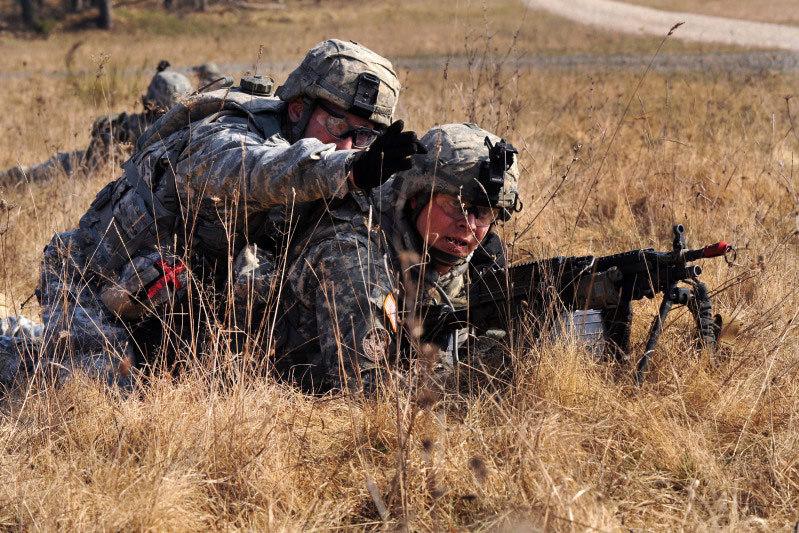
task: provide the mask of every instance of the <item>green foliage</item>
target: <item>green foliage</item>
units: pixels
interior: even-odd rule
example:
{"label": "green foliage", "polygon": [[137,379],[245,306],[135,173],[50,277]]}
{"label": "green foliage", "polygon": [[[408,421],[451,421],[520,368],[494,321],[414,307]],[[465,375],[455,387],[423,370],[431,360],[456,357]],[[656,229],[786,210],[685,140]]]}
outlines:
{"label": "green foliage", "polygon": [[45,36],[49,36],[56,28],[58,24],[58,20],[54,18],[50,17],[46,17],[36,21],[36,31],[41,34]]}

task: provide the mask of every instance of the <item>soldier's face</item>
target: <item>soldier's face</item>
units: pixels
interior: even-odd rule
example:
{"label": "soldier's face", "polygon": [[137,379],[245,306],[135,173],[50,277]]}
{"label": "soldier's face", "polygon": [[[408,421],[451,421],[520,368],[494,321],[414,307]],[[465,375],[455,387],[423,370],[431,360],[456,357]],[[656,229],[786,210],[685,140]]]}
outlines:
{"label": "soldier's face", "polygon": [[489,231],[491,225],[484,225],[480,223],[473,212],[465,212],[459,216],[454,217],[441,207],[448,200],[450,195],[434,194],[431,200],[422,210],[416,222],[416,227],[422,237],[433,247],[458,257],[465,258],[474,251]]}
{"label": "soldier's face", "polygon": [[[368,142],[363,142],[362,138],[367,137],[366,132],[371,131],[377,132],[375,123],[347,112],[327,102],[324,106],[316,106],[305,129],[305,138],[315,138],[326,144],[335,144],[337,150],[362,149],[368,147]],[[357,146],[355,140],[359,141]]]}

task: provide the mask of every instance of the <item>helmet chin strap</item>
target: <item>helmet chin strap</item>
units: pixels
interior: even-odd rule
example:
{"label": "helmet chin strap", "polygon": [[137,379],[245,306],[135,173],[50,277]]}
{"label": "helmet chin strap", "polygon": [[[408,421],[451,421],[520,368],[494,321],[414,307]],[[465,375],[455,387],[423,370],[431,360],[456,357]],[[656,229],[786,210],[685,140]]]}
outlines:
{"label": "helmet chin strap", "polygon": [[298,120],[294,123],[289,122],[290,127],[289,131],[290,137],[289,142],[294,143],[303,138],[309,121],[316,107],[315,100],[307,97],[302,97],[303,106],[303,110]]}
{"label": "helmet chin strap", "polygon": [[432,262],[442,266],[447,266],[451,267],[461,263],[465,260],[458,256],[440,250],[432,246],[428,245],[428,250],[427,250]]}

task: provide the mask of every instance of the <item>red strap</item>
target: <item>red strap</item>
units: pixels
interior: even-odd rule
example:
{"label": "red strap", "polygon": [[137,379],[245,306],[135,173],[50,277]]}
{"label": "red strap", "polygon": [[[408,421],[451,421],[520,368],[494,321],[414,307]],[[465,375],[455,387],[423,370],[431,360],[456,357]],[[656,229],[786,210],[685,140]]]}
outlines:
{"label": "red strap", "polygon": [[706,246],[703,249],[702,258],[709,258],[716,257],[724,255],[732,250],[732,246],[724,241],[720,241],[720,242]]}
{"label": "red strap", "polygon": [[170,284],[171,284],[176,291],[183,287],[179,275],[186,270],[185,264],[179,261],[174,266],[161,260],[157,260],[154,264],[161,269],[162,275],[153,282],[147,290],[147,295],[148,299],[152,299],[159,292]]}

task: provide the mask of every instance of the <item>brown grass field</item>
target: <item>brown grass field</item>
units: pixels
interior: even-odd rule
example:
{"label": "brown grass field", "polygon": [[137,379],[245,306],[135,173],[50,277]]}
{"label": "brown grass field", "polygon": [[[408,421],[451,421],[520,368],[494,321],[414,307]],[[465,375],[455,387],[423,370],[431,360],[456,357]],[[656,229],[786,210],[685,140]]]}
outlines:
{"label": "brown grass field", "polygon": [[[615,531],[620,530],[789,531],[799,519],[799,197],[796,75],[791,73],[685,71],[666,73],[629,71],[538,69],[517,66],[514,58],[525,54],[654,53],[660,40],[612,36],[524,10],[517,2],[453,2],[445,13],[430,1],[289,3],[283,11],[217,11],[204,15],[169,16],[129,7],[120,10],[116,33],[58,31],[46,39],[0,33],[0,72],[63,70],[67,51],[78,42],[72,77],[4,78],[0,115],[0,166],[38,162],[57,150],[82,146],[96,114],[134,108],[154,64],[163,56],[183,66],[209,60],[249,64],[261,61],[295,61],[320,38],[335,36],[357,40],[393,59],[458,54],[475,57],[471,65],[444,70],[401,70],[405,89],[398,114],[420,132],[437,123],[471,120],[506,137],[522,150],[524,212],[502,229],[518,257],[612,252],[648,246],[668,248],[672,223],[685,223],[693,246],[728,239],[740,248],[735,264],[706,261],[703,278],[715,292],[715,308],[737,321],[717,355],[694,350],[688,314],[676,311],[667,323],[647,384],[633,387],[629,369],[598,362],[568,340],[530,343],[514,352],[514,381],[501,388],[447,396],[430,405],[399,386],[378,401],[308,397],[264,377],[236,371],[246,365],[223,350],[212,365],[195,368],[177,379],[155,378],[138,394],[125,397],[80,378],[59,389],[32,389],[11,394],[0,413],[0,527],[10,530],[325,530],[342,529]],[[113,170],[89,181],[59,179],[46,184],[25,184],[0,191],[0,292],[8,312],[17,311],[35,287],[41,250],[53,232],[74,226],[103,183],[116,175]],[[633,344],[638,354],[657,304],[638,302]],[[661,54],[711,49],[667,41]],[[481,60],[486,49],[491,56],[509,55],[505,63]],[[31,302],[21,311],[36,315]]]}

